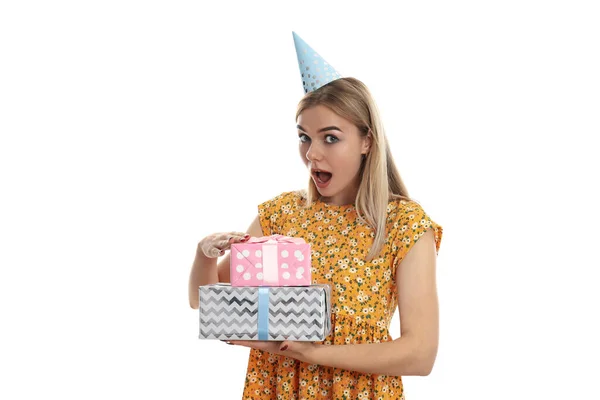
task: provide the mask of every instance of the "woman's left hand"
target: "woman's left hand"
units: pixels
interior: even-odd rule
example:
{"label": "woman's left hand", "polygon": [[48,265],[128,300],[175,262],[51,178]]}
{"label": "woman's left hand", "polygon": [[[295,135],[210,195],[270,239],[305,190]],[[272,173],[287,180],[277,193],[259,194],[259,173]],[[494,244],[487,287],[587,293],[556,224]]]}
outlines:
{"label": "woman's left hand", "polygon": [[292,341],[243,341],[235,340],[233,341],[225,341],[229,344],[236,345],[257,349],[271,353],[293,358],[307,362],[311,353],[317,346],[314,342]]}

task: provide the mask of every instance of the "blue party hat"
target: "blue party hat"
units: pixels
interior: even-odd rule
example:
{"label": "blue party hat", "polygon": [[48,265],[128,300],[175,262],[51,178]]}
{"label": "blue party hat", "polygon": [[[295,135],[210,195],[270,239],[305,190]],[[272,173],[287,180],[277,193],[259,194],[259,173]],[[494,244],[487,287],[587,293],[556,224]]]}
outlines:
{"label": "blue party hat", "polygon": [[343,77],[334,69],[314,50],[302,39],[294,32],[292,32],[296,50],[304,91],[306,93],[311,92],[334,80]]}

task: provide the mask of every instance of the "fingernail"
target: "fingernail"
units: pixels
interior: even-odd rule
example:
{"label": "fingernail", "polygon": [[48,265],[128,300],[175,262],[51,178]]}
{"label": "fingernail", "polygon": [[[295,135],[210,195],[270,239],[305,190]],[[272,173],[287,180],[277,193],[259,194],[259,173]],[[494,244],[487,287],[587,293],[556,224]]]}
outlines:
{"label": "fingernail", "polygon": [[245,234],[244,236],[245,238],[249,238],[251,236],[249,234]]}
{"label": "fingernail", "polygon": [[279,349],[281,350],[279,351],[285,351],[288,347],[287,343],[286,345],[285,345]]}

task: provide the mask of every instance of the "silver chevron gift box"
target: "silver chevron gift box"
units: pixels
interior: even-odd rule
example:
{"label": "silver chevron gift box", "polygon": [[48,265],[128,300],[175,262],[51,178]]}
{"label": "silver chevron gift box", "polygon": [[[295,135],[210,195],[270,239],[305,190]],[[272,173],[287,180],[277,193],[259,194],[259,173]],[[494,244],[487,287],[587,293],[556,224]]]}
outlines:
{"label": "silver chevron gift box", "polygon": [[219,284],[199,286],[200,339],[239,340],[273,340],[322,341],[331,332],[331,289],[329,285],[317,285],[290,287],[233,287],[228,284]]}

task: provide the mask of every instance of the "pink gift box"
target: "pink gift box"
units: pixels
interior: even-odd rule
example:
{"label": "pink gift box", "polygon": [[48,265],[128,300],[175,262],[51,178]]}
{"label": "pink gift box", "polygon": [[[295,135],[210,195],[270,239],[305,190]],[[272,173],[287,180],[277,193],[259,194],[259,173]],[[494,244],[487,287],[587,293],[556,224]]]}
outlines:
{"label": "pink gift box", "polygon": [[310,244],[306,243],[303,239],[279,235],[271,235],[257,238],[253,237],[244,243],[236,243],[231,245],[231,259],[230,266],[231,286],[306,286],[311,285],[311,255]]}

